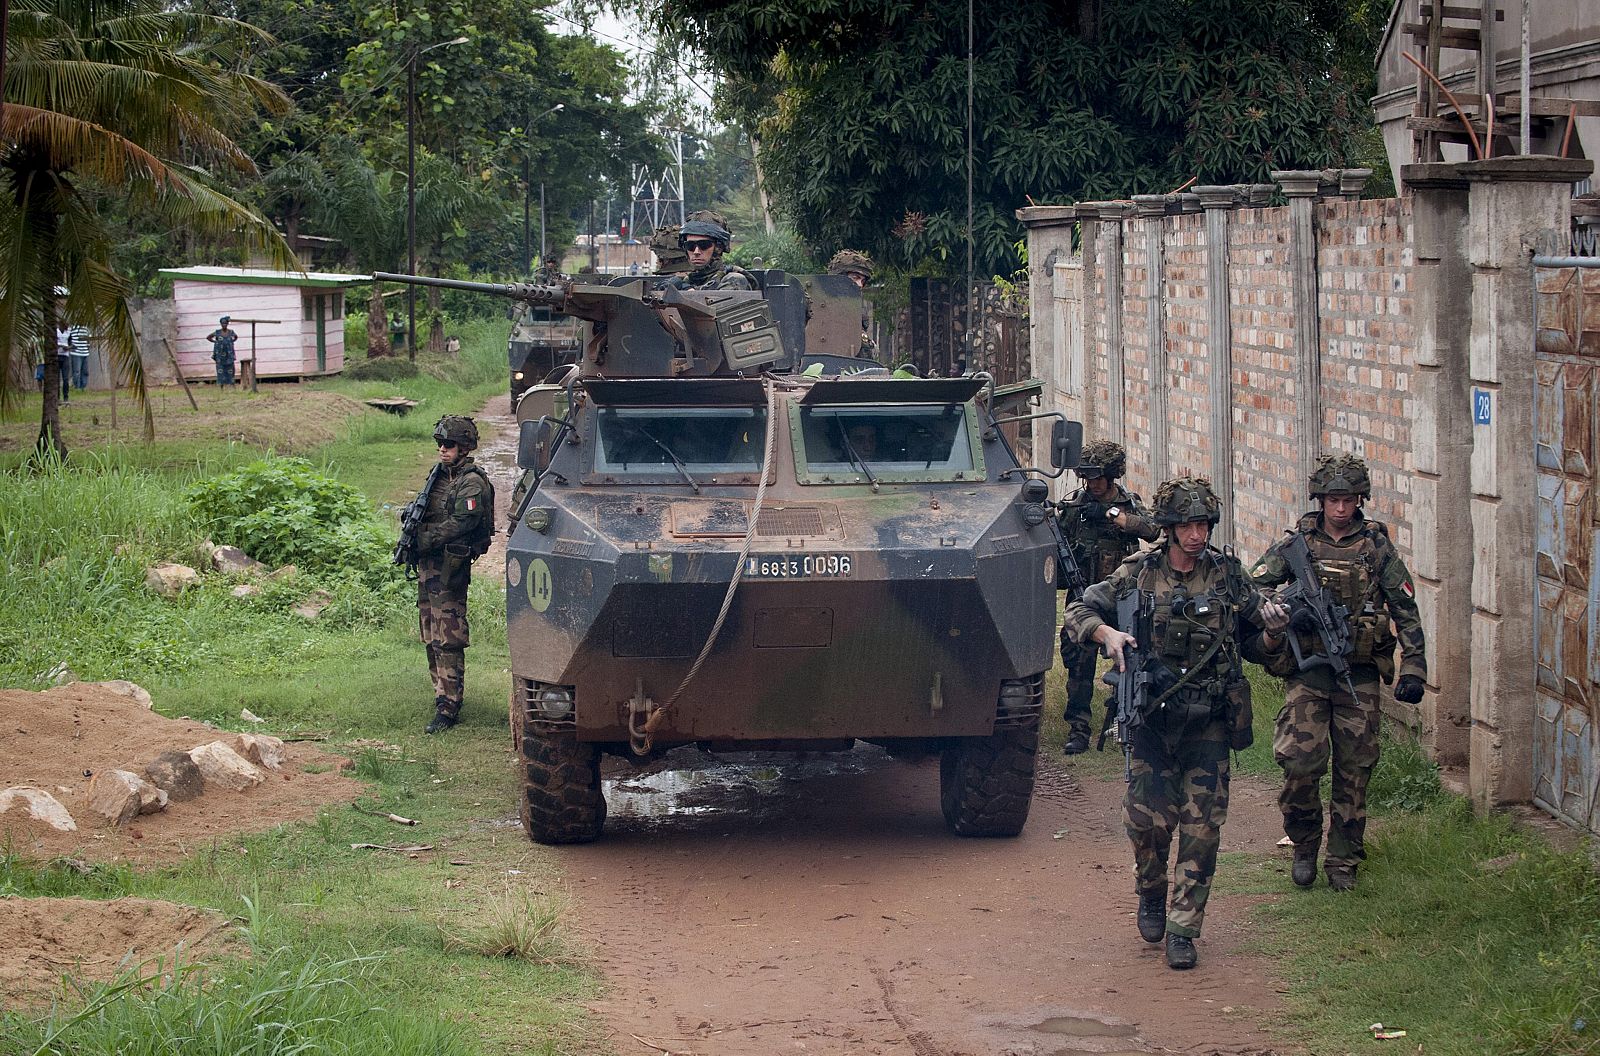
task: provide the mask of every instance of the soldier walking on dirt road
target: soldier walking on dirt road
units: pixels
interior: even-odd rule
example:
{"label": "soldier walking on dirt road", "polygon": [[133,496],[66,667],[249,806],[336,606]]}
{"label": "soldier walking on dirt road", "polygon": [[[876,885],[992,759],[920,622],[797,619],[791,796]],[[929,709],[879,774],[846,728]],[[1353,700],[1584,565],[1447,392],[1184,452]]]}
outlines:
{"label": "soldier walking on dirt road", "polygon": [[[1171,969],[1191,969],[1198,961],[1193,941],[1200,933],[1228,805],[1230,748],[1247,747],[1250,716],[1249,693],[1241,659],[1258,661],[1282,642],[1277,636],[1287,624],[1287,610],[1262,596],[1233,554],[1210,546],[1210,536],[1221,515],[1221,504],[1205,478],[1182,477],[1163,483],[1155,495],[1154,517],[1166,531],[1162,547],[1127,558],[1109,578],[1093,585],[1067,609],[1066,621],[1072,640],[1101,645],[1121,673],[1136,649],[1152,677],[1130,735],[1130,778],[1124,801],[1124,824],[1134,848],[1139,932],[1147,943],[1166,941],[1166,958]],[[1149,603],[1147,642],[1117,627],[1119,602],[1134,596]],[[1174,829],[1179,835],[1168,916],[1168,863]]]}
{"label": "soldier walking on dirt road", "polygon": [[494,534],[494,488],[486,473],[474,463],[471,453],[478,445],[478,431],[472,418],[446,414],[436,425],[434,433],[440,459],[424,489],[425,499],[414,545],[418,585],[419,628],[435,690],[435,715],[425,728],[428,734],[443,732],[458,723],[464,695],[464,652],[470,643],[467,609],[472,560],[486,552]]}
{"label": "soldier walking on dirt road", "polygon": [[[1286,677],[1286,704],[1277,719],[1273,749],[1286,777],[1279,801],[1285,832],[1294,843],[1293,883],[1304,888],[1314,885],[1324,824],[1319,784],[1332,758],[1332,788],[1325,868],[1328,884],[1336,891],[1352,890],[1364,851],[1366,789],[1379,755],[1379,680],[1395,679],[1394,651],[1398,640],[1402,659],[1393,694],[1398,702],[1414,704],[1421,700],[1426,669],[1424,638],[1411,575],[1392,543],[1385,525],[1364,515],[1361,504],[1372,493],[1368,467],[1360,457],[1343,453],[1323,456],[1309,479],[1309,492],[1320,508],[1304,515],[1286,538],[1267,552],[1251,571],[1254,581],[1263,588],[1279,586],[1294,578],[1282,549],[1297,537],[1304,538],[1319,578],[1349,614],[1349,685],[1324,665],[1298,670],[1288,652],[1268,669]],[[1294,632],[1306,656],[1327,655],[1316,631],[1300,628],[1298,618]]]}

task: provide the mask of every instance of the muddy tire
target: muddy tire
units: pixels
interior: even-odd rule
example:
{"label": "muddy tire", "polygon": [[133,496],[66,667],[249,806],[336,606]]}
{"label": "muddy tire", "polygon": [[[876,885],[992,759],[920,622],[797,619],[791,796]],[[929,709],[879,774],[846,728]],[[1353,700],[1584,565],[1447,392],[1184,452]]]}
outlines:
{"label": "muddy tire", "polygon": [[1039,731],[1038,718],[1036,714],[1016,725],[1002,727],[987,737],[965,738],[942,752],[940,771],[941,805],[947,825],[957,835],[971,837],[1015,837],[1022,831],[1031,806]]}
{"label": "muddy tire", "polygon": [[520,800],[520,814],[524,829],[534,842],[542,844],[568,844],[592,842],[601,835],[606,813],[599,768],[600,754],[598,746],[577,741],[571,734],[542,734],[524,730],[519,753],[523,782]]}

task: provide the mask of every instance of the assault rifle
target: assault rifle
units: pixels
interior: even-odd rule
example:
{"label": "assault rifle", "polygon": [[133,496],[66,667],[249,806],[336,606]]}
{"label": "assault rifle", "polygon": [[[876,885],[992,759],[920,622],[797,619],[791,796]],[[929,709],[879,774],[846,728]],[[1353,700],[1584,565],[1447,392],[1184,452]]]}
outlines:
{"label": "assault rifle", "polygon": [[[1348,658],[1353,648],[1348,611],[1321,581],[1304,536],[1298,533],[1290,533],[1290,538],[1279,550],[1293,576],[1293,582],[1278,593],[1277,600],[1290,609],[1290,631],[1288,639],[1298,669],[1303,671],[1320,666],[1326,667],[1334,677],[1343,680],[1353,699],[1355,694]],[[1323,653],[1304,653],[1298,636],[1291,632],[1296,628],[1315,631],[1323,644]]]}
{"label": "assault rifle", "polygon": [[[1155,677],[1154,667],[1157,662],[1151,650],[1154,643],[1154,621],[1155,597],[1153,592],[1135,589],[1129,592],[1117,601],[1117,628],[1133,636],[1138,645],[1123,648],[1124,670],[1119,673],[1114,669],[1103,676],[1102,681],[1113,688],[1117,734],[1125,756],[1125,778],[1131,781],[1132,733],[1144,722]],[[1104,750],[1109,721],[1099,735],[1097,750]],[[1112,714],[1108,708],[1108,720]]]}
{"label": "assault rifle", "polygon": [[442,462],[436,462],[425,483],[412,501],[402,510],[400,532],[393,556],[393,563],[405,567],[407,580],[416,580],[418,576],[418,532],[430,500],[432,491],[443,474],[444,466]]}
{"label": "assault rifle", "polygon": [[1058,519],[1046,504],[1048,526],[1057,547],[1057,588],[1067,590],[1080,597],[1090,584],[1086,573],[1077,560],[1071,546],[1062,533]]}

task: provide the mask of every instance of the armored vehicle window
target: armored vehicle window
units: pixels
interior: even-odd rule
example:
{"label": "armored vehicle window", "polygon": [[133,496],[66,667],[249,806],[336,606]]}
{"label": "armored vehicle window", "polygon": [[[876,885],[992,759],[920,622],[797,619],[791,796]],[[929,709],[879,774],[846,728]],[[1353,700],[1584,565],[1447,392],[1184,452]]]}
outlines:
{"label": "armored vehicle window", "polygon": [[718,407],[706,408],[615,407],[602,409],[599,414],[594,468],[597,473],[675,473],[674,458],[694,474],[757,473],[760,469],[765,442],[766,414],[763,408]]}
{"label": "armored vehicle window", "polygon": [[862,478],[862,464],[876,476],[897,479],[956,479],[957,473],[968,476],[979,469],[965,406],[839,406],[804,407],[799,414],[805,482],[819,482],[825,475],[835,481]]}

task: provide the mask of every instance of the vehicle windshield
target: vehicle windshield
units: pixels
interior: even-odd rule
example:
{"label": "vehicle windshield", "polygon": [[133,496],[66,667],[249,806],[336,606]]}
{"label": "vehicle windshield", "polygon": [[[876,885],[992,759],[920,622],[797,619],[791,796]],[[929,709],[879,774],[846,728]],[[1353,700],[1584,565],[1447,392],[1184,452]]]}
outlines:
{"label": "vehicle windshield", "polygon": [[973,470],[975,466],[963,405],[915,406],[826,406],[805,408],[800,416],[806,466],[813,473],[853,473],[865,466],[873,471]]}
{"label": "vehicle windshield", "polygon": [[594,469],[601,473],[636,472],[677,474],[681,468],[695,475],[726,473],[758,473],[765,445],[766,415],[764,408],[734,407],[690,408],[616,407],[602,409],[599,414]]}

